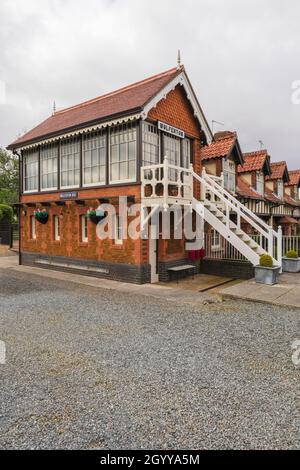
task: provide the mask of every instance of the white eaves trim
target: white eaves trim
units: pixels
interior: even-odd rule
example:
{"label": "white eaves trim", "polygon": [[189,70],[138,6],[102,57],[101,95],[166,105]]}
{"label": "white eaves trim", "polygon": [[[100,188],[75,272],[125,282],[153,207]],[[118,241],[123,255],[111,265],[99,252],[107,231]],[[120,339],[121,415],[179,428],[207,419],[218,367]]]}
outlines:
{"label": "white eaves trim", "polygon": [[104,122],[88,127],[76,130],[72,132],[61,134],[55,137],[39,141],[35,143],[19,147],[19,150],[23,150],[33,148],[38,146],[42,144],[46,144],[57,141],[63,139],[80,135],[88,132],[95,131],[108,127],[136,120],[140,118],[140,114],[133,114],[135,115],[130,115],[118,118],[114,120]]}
{"label": "white eaves trim", "polygon": [[161,99],[166,99],[167,95],[170,91],[174,90],[177,85],[183,86],[186,92],[187,98],[190,102],[194,111],[194,115],[198,120],[200,124],[201,128],[205,133],[208,143],[212,143],[213,136],[196,96],[190,84],[185,72],[183,71],[179,74],[171,81],[156,95],[145,105],[141,114],[142,119],[145,120],[147,117],[150,110],[155,107]]}

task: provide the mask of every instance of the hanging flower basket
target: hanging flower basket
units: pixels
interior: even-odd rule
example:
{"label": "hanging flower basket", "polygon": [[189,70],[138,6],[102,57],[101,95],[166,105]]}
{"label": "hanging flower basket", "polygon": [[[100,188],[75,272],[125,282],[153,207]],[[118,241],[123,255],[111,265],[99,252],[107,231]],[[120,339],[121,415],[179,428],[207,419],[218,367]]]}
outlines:
{"label": "hanging flower basket", "polygon": [[34,211],[34,215],[36,219],[36,220],[42,224],[46,224],[48,220],[49,216],[48,212],[46,210],[42,210],[38,209],[39,210]]}
{"label": "hanging flower basket", "polygon": [[90,219],[92,223],[97,224],[102,221],[105,217],[105,212],[101,210],[96,210],[91,208],[87,211],[87,215],[89,219]]}

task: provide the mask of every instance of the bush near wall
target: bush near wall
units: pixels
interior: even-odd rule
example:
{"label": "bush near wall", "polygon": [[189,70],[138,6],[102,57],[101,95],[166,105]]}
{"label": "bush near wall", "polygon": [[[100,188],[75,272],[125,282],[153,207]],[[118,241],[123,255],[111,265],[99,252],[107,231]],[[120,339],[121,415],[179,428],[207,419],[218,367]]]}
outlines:
{"label": "bush near wall", "polygon": [[0,204],[0,223],[8,223],[8,224],[13,222],[13,208],[8,205],[4,204]]}

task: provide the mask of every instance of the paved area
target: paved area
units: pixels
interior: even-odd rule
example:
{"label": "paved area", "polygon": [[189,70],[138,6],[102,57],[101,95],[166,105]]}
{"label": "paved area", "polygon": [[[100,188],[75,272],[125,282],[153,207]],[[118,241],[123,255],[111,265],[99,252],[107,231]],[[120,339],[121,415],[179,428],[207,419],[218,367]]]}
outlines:
{"label": "paved area", "polygon": [[0,339],[6,343],[7,355],[6,365],[0,364],[0,449],[49,448],[113,449],[118,448],[173,448],[228,449],[300,448],[300,431],[299,370],[293,365],[291,343],[300,336],[299,311],[279,307],[233,300],[205,305],[174,302],[153,297],[67,281],[16,270],[9,266],[0,263]]}
{"label": "paved area", "polygon": [[16,256],[16,248],[10,249],[10,247],[6,245],[0,245],[0,257]]}
{"label": "paved area", "polygon": [[164,283],[160,283],[161,286],[171,287],[176,289],[181,288],[179,289],[190,290],[196,292],[205,292],[210,291],[214,289],[224,288],[225,284],[227,286],[235,285],[241,281],[234,280],[230,278],[214,275],[202,274],[198,274],[194,276],[189,276],[178,280],[178,283],[176,280],[169,282]]}
{"label": "paved area", "polygon": [[9,268],[29,276],[33,274],[43,277],[53,279],[69,282],[81,285],[104,289],[113,290],[134,295],[143,295],[169,301],[178,302],[197,305],[217,302],[221,301],[221,296],[212,295],[208,292],[196,292],[186,288],[186,284],[182,286],[178,285],[176,289],[171,286],[160,284],[153,284],[137,285],[130,283],[126,283],[109,280],[95,278],[95,277],[81,275],[40,268],[24,266],[18,266],[18,256],[2,258],[0,264],[4,268]]}
{"label": "paved area", "polygon": [[284,273],[280,275],[278,284],[271,286],[256,283],[254,280],[245,281],[237,285],[222,289],[219,293],[225,298],[233,298],[267,303],[284,307],[287,306],[300,309],[300,273]]}

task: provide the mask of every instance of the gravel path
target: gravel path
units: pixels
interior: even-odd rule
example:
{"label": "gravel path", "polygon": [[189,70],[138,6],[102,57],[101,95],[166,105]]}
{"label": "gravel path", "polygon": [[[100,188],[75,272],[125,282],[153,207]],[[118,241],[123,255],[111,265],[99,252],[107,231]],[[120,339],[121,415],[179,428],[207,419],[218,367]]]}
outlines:
{"label": "gravel path", "polygon": [[7,269],[0,269],[0,339],[7,343],[7,363],[0,366],[0,448],[81,448],[85,449],[102,448],[201,448],[300,448],[300,432],[299,371],[291,361],[291,342],[300,336],[300,312],[244,302],[230,301],[199,307],[163,302],[156,299],[119,293],[24,274]]}

